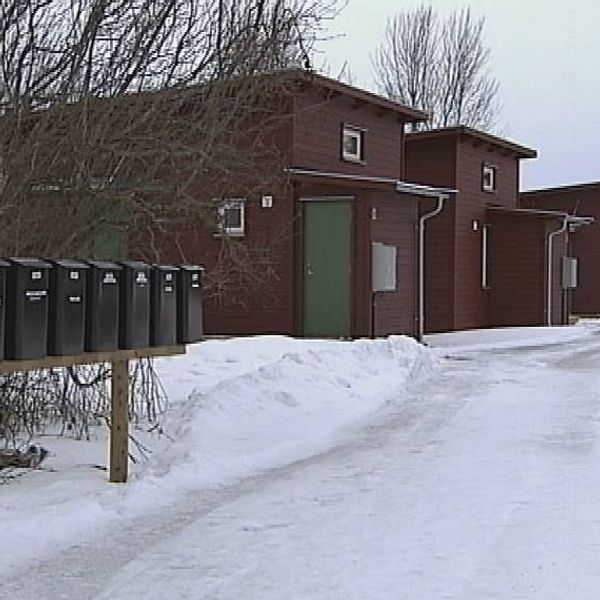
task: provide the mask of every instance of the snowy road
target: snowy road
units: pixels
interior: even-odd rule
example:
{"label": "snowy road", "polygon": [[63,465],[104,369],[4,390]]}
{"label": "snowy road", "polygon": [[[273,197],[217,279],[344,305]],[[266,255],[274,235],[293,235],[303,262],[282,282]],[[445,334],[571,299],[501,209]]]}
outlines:
{"label": "snowy road", "polygon": [[245,600],[367,600],[598,599],[600,583],[600,334],[581,340],[542,347],[471,352],[454,349],[435,378],[410,390],[408,400],[381,411],[370,423],[354,429],[343,443],[324,453],[225,487],[185,494],[173,505],[152,515],[119,522],[119,527],[42,560],[33,568],[0,585],[0,598],[31,599],[164,600],[168,599]]}

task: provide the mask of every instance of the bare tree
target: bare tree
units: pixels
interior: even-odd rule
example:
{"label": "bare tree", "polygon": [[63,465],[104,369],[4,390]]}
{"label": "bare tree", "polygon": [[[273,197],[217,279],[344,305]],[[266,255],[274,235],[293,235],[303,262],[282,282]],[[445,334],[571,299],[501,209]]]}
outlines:
{"label": "bare tree", "polygon": [[499,83],[489,72],[490,52],[484,41],[485,18],[475,19],[469,9],[455,11],[446,19],[439,18],[431,7],[422,6],[412,11],[404,11],[389,19],[384,40],[374,55],[373,62],[376,81],[382,93],[396,101],[427,111],[431,116],[430,121],[422,126],[430,128],[464,125],[491,131],[497,119]]}
{"label": "bare tree", "polygon": [[404,11],[389,19],[386,28],[384,40],[375,55],[374,64],[377,82],[381,92],[396,102],[421,109],[433,115],[435,104],[435,93],[437,76],[439,35],[438,26],[438,18],[431,7],[422,6],[412,11]]}
{"label": "bare tree", "polygon": [[[281,188],[287,184],[276,134],[285,116],[285,91],[288,68],[303,65],[320,31],[321,23],[335,13],[335,0],[0,0],[0,213],[0,254],[116,258],[123,255],[122,238],[139,239],[148,259],[157,260],[169,256],[161,239],[175,231],[183,237],[186,230],[214,227],[215,199],[231,196],[250,196],[261,187]],[[249,276],[248,263],[256,265],[255,273],[271,273],[260,263],[269,260],[265,248],[255,250],[262,260],[249,260],[234,241],[223,239],[219,274],[225,273],[224,256],[229,256],[229,267]],[[214,287],[226,295],[222,282]],[[174,248],[184,248],[175,238]]]}

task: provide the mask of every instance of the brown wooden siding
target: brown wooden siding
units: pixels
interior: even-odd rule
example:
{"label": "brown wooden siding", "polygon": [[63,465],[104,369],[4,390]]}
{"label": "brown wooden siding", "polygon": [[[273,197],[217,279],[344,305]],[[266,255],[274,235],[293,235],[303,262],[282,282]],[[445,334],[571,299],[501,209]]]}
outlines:
{"label": "brown wooden siding", "polygon": [[416,138],[409,135],[405,139],[405,149],[406,181],[435,186],[455,188],[456,184],[456,140],[455,136],[440,138]]}
{"label": "brown wooden siding", "polygon": [[[261,208],[259,196],[246,199],[246,233],[241,239],[233,237],[228,240],[214,235],[214,230],[209,227],[180,226],[165,234],[154,231],[139,231],[132,245],[139,248],[148,247],[150,239],[161,262],[168,263],[186,262],[205,266],[208,278],[213,278],[222,261],[222,257],[228,254],[224,247],[231,242],[233,248],[232,253],[238,256],[240,261],[248,260],[262,280],[253,286],[236,275],[224,265],[225,275],[217,278],[228,287],[222,293],[215,287],[206,290],[204,305],[206,334],[219,335],[270,333],[295,334],[295,283],[293,269],[295,237],[295,207],[290,194],[275,194],[272,209]],[[148,258],[138,254],[140,258]]]}
{"label": "brown wooden siding", "polygon": [[[514,208],[518,206],[519,180],[519,160],[512,155],[503,154],[499,149],[493,149],[484,145],[474,143],[467,138],[462,137],[458,149],[457,163],[458,168],[456,185],[461,192],[467,194],[470,203],[480,205],[490,204]],[[482,167],[484,163],[496,166],[497,186],[497,192],[486,192],[482,190]]]}
{"label": "brown wooden siding", "polygon": [[[544,323],[545,287],[544,260],[545,256],[544,239],[546,228],[543,220],[532,218],[528,219],[505,215],[495,215],[491,217],[490,239],[490,325],[495,326],[515,326],[540,325]],[[517,238],[519,243],[514,243]]]}
{"label": "brown wooden siding", "polygon": [[[483,327],[489,325],[488,292],[482,286],[482,230],[487,221],[487,204],[516,207],[518,202],[519,160],[513,155],[508,155],[500,148],[488,145],[469,137],[452,132],[447,135],[421,138],[408,136],[406,147],[407,178],[415,182],[459,189],[443,214],[427,223],[426,330],[430,332]],[[490,193],[482,191],[482,168],[485,163],[497,168],[497,192]]]}
{"label": "brown wooden siding", "polygon": [[[457,175],[456,184],[459,191],[456,197],[455,232],[454,301],[454,319],[453,328],[460,329],[485,327],[489,324],[488,305],[488,291],[482,288],[482,230],[487,221],[487,205],[491,204],[514,208],[518,201],[519,160],[513,156],[506,156],[498,149],[481,144],[462,136],[459,140],[457,155]],[[496,166],[497,188],[496,192],[486,192],[482,190],[482,171],[484,163]]]}
{"label": "brown wooden siding", "polygon": [[[447,199],[442,214],[426,222],[425,279],[425,332],[430,333],[450,330],[454,328],[454,267],[455,241],[454,237],[455,227],[455,198]],[[443,187],[456,188],[456,137],[429,139],[411,138],[409,135],[406,139],[406,179],[411,182]],[[423,202],[423,212],[428,212],[435,207],[435,201]]]}
{"label": "brown wooden siding", "polygon": [[370,193],[371,206],[376,210],[376,220],[371,220],[371,241],[397,246],[397,292],[378,292],[374,299],[374,328],[376,336],[399,334],[416,335],[418,327],[417,318],[417,300],[415,283],[417,276],[417,246],[416,221],[418,214],[418,200],[408,195],[376,193]]}
{"label": "brown wooden siding", "polygon": [[521,194],[521,206],[546,210],[557,210],[573,214],[594,217],[594,223],[581,228],[569,236],[570,240],[570,255],[578,258],[578,273],[579,285],[571,294],[571,310],[573,314],[588,315],[595,315],[600,314],[600,183],[559,189],[534,191]]}
{"label": "brown wooden siding", "polygon": [[[547,219],[514,215],[493,214],[491,218],[490,243],[490,323],[494,326],[510,326],[545,325],[547,321],[546,311],[547,299],[547,235],[560,227],[558,219]],[[566,322],[565,303],[568,299],[561,286],[562,259],[567,253],[567,235],[560,235],[553,239],[552,324],[561,324]]]}
{"label": "brown wooden siding", "polygon": [[[454,329],[454,267],[455,239],[454,234],[455,208],[454,199],[446,201],[442,213],[426,222],[425,237],[425,331],[428,333],[448,331]],[[427,212],[433,207],[428,205]]]}
{"label": "brown wooden siding", "polygon": [[[395,115],[364,104],[358,104],[352,99],[342,96],[326,97],[316,89],[297,97],[295,103],[292,166],[302,168],[339,173],[393,178],[398,179],[402,174],[403,127]],[[358,164],[341,159],[341,132],[343,123],[365,129],[365,164]]]}

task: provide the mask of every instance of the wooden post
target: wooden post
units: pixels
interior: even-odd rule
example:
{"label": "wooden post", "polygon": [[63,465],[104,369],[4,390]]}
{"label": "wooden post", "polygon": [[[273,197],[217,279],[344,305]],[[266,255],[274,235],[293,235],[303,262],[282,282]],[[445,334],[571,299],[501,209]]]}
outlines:
{"label": "wooden post", "polygon": [[128,415],[129,405],[129,360],[162,356],[172,356],[185,354],[186,350],[184,345],[126,349],[102,352],[88,352],[73,356],[50,356],[37,359],[19,360],[0,360],[0,375],[46,368],[62,368],[82,364],[106,363],[110,362],[112,366],[111,401],[111,423],[109,457],[109,481],[116,483],[125,483],[128,475],[128,445],[129,423]]}
{"label": "wooden post", "polygon": [[112,361],[111,399],[111,418],[109,479],[110,483],[126,483],[128,474],[128,447],[129,419],[128,415],[129,405],[128,399],[129,393],[129,363],[127,359]]}

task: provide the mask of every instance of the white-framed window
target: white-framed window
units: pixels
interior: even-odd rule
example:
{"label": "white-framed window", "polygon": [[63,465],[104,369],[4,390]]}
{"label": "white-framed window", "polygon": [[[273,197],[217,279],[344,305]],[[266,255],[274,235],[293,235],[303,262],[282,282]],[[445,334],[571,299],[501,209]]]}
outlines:
{"label": "white-framed window", "polygon": [[345,160],[355,162],[364,162],[364,146],[365,130],[348,125],[343,125],[342,130],[342,137],[341,141],[342,153],[342,158]]}
{"label": "white-framed window", "polygon": [[482,190],[488,192],[492,192],[496,191],[497,187],[497,167],[484,163],[482,169]]}
{"label": "white-framed window", "polygon": [[234,236],[243,236],[245,233],[245,199],[239,198],[232,198],[223,201],[218,208],[217,213],[219,233]]}

